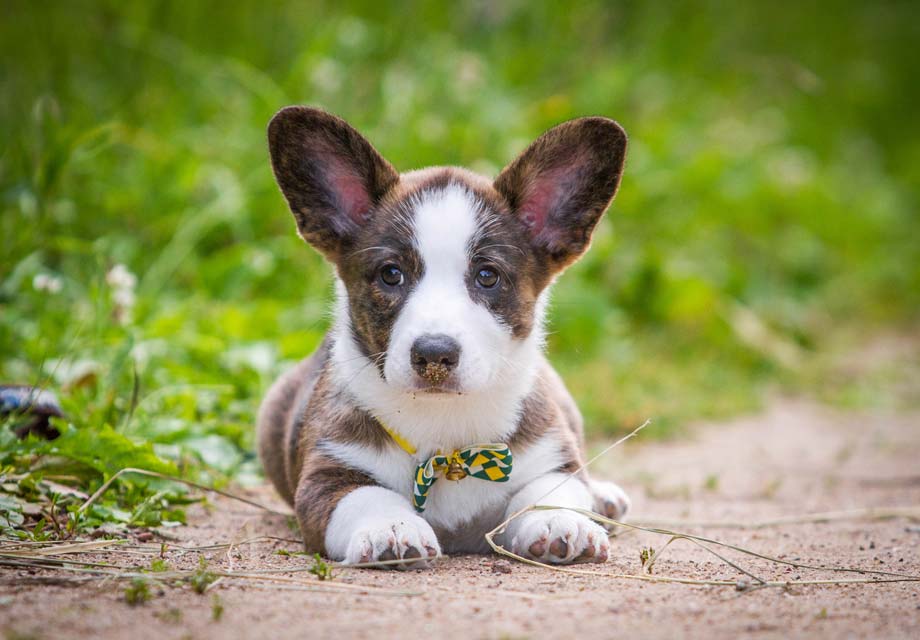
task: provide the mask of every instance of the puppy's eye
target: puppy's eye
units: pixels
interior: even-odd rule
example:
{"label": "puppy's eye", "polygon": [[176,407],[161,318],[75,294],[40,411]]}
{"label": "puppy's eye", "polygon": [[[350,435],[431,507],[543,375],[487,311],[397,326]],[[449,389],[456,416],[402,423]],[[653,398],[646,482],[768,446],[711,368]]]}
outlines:
{"label": "puppy's eye", "polygon": [[401,270],[395,264],[387,264],[382,267],[380,271],[380,278],[383,283],[391,287],[395,287],[404,283],[404,276]]}
{"label": "puppy's eye", "polygon": [[480,268],[476,275],[476,282],[480,287],[488,289],[495,287],[498,283],[500,278],[498,272],[490,268]]}

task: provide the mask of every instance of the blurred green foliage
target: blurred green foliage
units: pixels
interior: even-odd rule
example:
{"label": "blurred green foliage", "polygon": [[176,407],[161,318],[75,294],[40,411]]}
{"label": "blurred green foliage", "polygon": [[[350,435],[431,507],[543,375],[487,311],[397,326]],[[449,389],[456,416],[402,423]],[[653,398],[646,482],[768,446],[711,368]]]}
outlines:
{"label": "blurred green foliage", "polygon": [[[323,106],[355,124],[401,171],[433,164],[462,164],[493,175],[543,129],[577,115],[602,114],[618,119],[632,137],[623,186],[586,257],[555,288],[548,349],[578,398],[592,434],[615,433],[652,417],[662,432],[686,420],[750,409],[768,385],[790,379],[840,325],[864,331],[916,321],[920,291],[920,148],[916,46],[920,39],[920,12],[912,2],[723,3],[719,2],[572,3],[184,2],[6,2],[0,26],[0,380],[45,384],[60,391],[72,428],[56,451],[97,474],[97,483],[114,470],[85,458],[85,432],[150,455],[146,445],[185,474],[246,477],[256,469],[252,453],[254,413],[261,395],[278,371],[313,350],[328,323],[329,267],[294,234],[293,222],[271,176],[264,137],[267,120],[282,105],[304,103]],[[51,451],[3,438],[0,463],[26,464]],[[120,275],[106,277],[118,263],[137,275],[136,289]]]}

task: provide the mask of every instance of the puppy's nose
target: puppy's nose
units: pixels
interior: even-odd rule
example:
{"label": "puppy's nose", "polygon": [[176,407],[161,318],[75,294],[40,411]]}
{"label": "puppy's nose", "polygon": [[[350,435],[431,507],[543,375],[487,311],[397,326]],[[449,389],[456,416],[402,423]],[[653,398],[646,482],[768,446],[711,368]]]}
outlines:
{"label": "puppy's nose", "polygon": [[442,334],[427,334],[416,339],[411,348],[410,355],[412,366],[419,375],[436,384],[443,382],[452,369],[456,367],[459,361],[461,349],[459,343],[449,336]]}

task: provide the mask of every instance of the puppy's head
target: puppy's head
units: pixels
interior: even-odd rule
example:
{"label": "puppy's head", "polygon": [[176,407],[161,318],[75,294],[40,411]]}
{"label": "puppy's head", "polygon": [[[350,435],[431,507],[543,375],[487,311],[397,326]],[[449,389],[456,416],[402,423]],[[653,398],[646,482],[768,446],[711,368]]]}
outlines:
{"label": "puppy's head", "polygon": [[288,106],[273,117],[268,132],[273,171],[296,219],[300,235],[333,262],[347,293],[348,325],[360,353],[374,364],[385,383],[397,390],[464,393],[478,393],[518,375],[522,356],[532,345],[541,320],[540,294],[560,272],[587,251],[593,230],[617,190],[625,158],[626,134],[616,122],[595,116],[566,122],[546,132],[492,180],[457,168],[434,168],[400,175],[360,134],[342,120],[318,109]]}

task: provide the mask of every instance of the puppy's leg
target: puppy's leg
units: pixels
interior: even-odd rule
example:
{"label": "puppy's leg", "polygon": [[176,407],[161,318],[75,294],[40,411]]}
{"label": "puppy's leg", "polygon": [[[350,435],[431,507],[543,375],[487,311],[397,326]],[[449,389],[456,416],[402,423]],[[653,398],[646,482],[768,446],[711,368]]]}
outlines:
{"label": "puppy's leg", "polygon": [[429,524],[415,513],[407,498],[375,484],[371,478],[359,471],[345,467],[333,460],[314,454],[305,465],[295,498],[295,509],[307,551],[323,550],[331,559],[353,563],[418,558],[418,562],[407,565],[395,565],[401,568],[426,566],[428,560],[440,554],[439,542]]}
{"label": "puppy's leg", "polygon": [[350,563],[363,563],[389,560],[418,558],[418,563],[395,565],[399,568],[420,568],[426,566],[428,560],[441,554],[439,544],[430,525],[415,513],[405,497],[379,486],[366,486],[354,490],[340,500],[332,513],[325,535],[325,546],[330,557]]}
{"label": "puppy's leg", "polygon": [[[509,543],[512,551],[518,555],[550,563],[594,562],[605,563],[609,554],[609,540],[605,529],[582,514],[564,509],[532,511],[520,516],[510,523],[502,541]],[[506,518],[519,510],[532,504],[576,508],[592,510],[594,506],[594,496],[580,478],[572,478],[546,496],[541,497],[569,476],[562,473],[550,473],[536,479],[519,491],[511,500],[506,512]]]}

